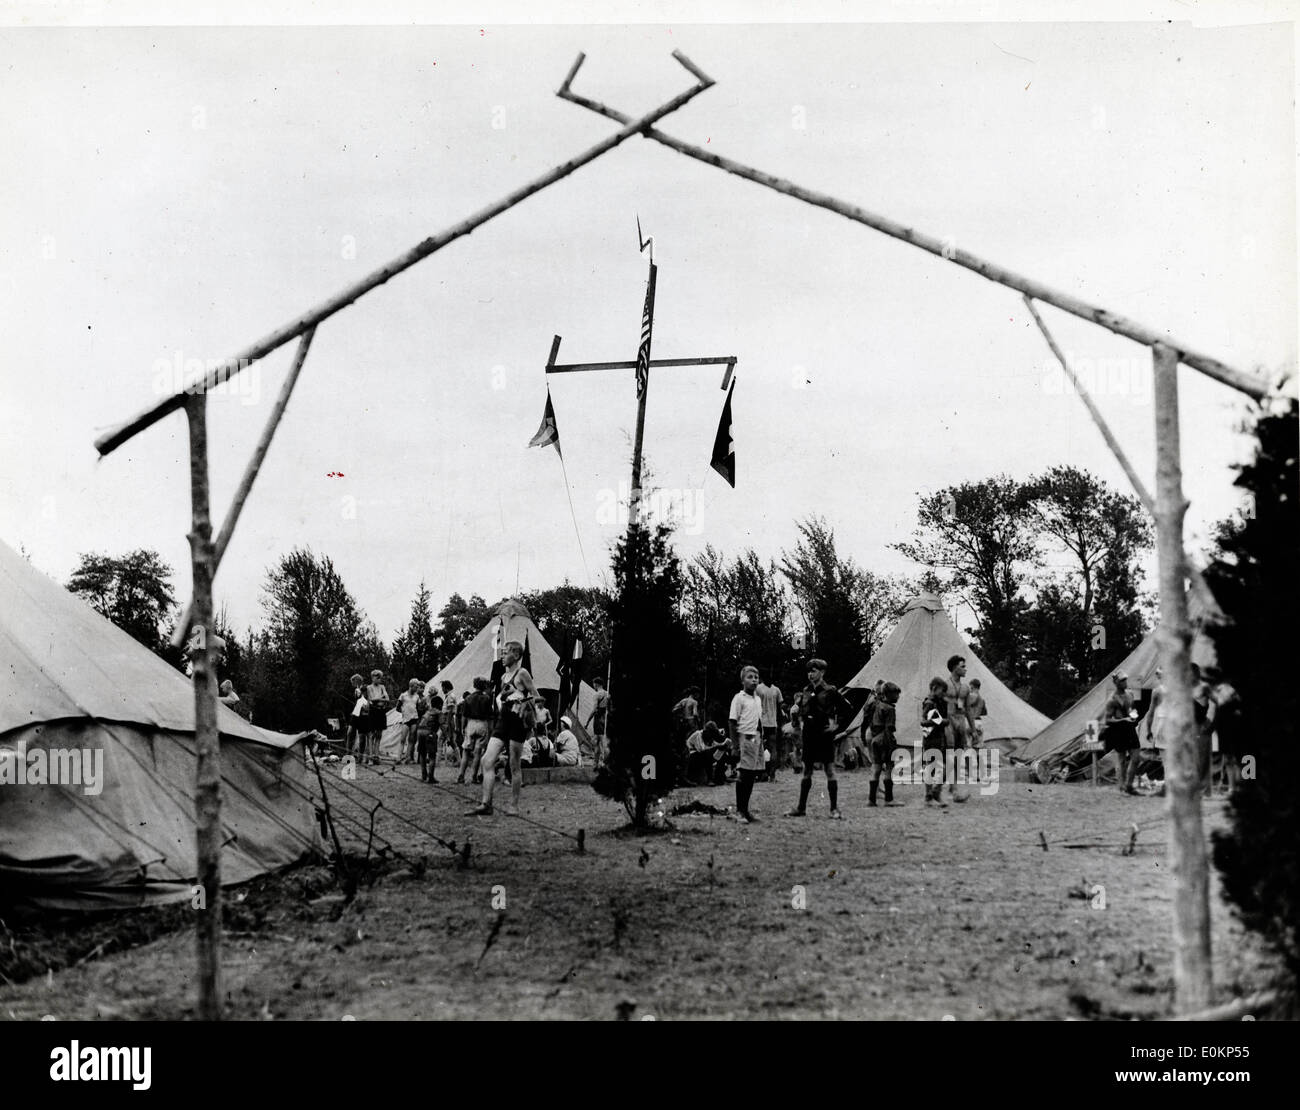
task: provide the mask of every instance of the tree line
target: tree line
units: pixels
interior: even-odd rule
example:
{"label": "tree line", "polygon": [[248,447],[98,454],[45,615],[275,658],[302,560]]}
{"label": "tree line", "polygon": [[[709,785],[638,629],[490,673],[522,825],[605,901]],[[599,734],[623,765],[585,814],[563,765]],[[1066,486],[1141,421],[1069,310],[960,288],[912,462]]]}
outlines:
{"label": "tree line", "polygon": [[[791,691],[804,685],[803,662],[812,653],[829,659],[831,683],[846,683],[884,642],[910,596],[928,588],[965,603],[976,619],[969,633],[973,650],[1021,696],[1052,717],[1061,711],[1142,640],[1152,599],[1143,589],[1139,559],[1151,548],[1152,530],[1140,505],[1083,470],[1058,466],[1023,483],[1001,475],[921,495],[913,536],[893,546],[919,566],[917,575],[877,574],[840,551],[832,524],[817,515],[796,522],[796,544],[771,560],[749,548],[730,556],[712,546],[682,562],[671,549],[671,528],[665,530],[656,573],[667,574],[680,633],[669,672],[661,676],[674,702],[687,684],[700,686],[707,714],[723,714],[742,664],[755,663],[766,678]],[[349,674],[380,669],[400,688],[413,676],[425,681],[453,659],[491,619],[501,602],[453,593],[436,613],[428,584],[419,583],[407,620],[388,647],[327,556],[295,548],[268,569],[262,590],[260,626],[236,635],[222,608],[213,629],[228,643],[223,670],[260,724],[287,731],[318,726],[343,712]],[[168,644],[179,611],[171,584],[173,572],[154,551],[139,550],[120,557],[84,553],[67,586],[141,642],[180,668],[185,662]],[[582,638],[586,677],[610,672],[614,597],[605,589],[565,584],[524,594],[519,598],[551,645],[563,655]]]}

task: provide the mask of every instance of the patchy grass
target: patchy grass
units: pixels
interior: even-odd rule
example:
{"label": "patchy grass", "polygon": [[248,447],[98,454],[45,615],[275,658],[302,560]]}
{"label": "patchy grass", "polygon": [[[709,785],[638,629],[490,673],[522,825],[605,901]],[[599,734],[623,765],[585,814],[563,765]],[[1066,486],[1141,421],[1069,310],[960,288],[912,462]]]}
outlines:
{"label": "patchy grass", "polygon": [[[848,773],[839,779],[844,822],[828,821],[823,779],[817,779],[806,819],[781,818],[797,798],[798,778],[756,786],[753,808],[761,823],[746,827],[715,813],[735,800],[730,788],[690,788],[672,794],[670,826],[651,836],[628,834],[625,812],[580,783],[527,786],[519,819],[499,812],[492,818],[468,817],[476,796],[468,787],[427,786],[401,769],[362,769],[357,783],[457,849],[456,853],[381,810],[375,828],[392,849],[349,898],[326,867],[306,865],[228,893],[223,967],[228,1013],[235,1018],[740,1018],[1151,1018],[1167,1013],[1172,990],[1166,802],[1082,786],[1012,784],[943,811],[923,807],[920,786],[897,788],[904,807],[868,809],[866,776]],[[188,907],[73,922],[10,923],[0,940],[18,954],[0,987],[0,1015],[16,1018],[181,1018],[192,1016],[194,952]],[[1219,900],[1217,878],[1211,883],[1216,1002],[1264,987],[1272,967]],[[1207,805],[1207,829],[1223,826],[1222,803]],[[1140,827],[1135,854],[1123,855],[1133,821]]]}

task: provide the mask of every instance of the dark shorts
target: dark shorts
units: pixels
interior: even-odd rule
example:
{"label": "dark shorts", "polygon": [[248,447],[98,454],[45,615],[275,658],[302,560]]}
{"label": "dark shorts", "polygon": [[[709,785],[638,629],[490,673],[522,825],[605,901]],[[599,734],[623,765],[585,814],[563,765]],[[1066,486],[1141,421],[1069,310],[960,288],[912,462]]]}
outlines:
{"label": "dark shorts", "polygon": [[803,740],[802,759],[806,771],[816,764],[821,764],[825,766],[832,766],[835,756],[835,737],[829,733],[820,735],[805,735]]}
{"label": "dark shorts", "polygon": [[1128,721],[1121,721],[1109,724],[1101,734],[1104,751],[1123,753],[1138,749],[1140,744],[1135,723]]}
{"label": "dark shorts", "polygon": [[367,714],[365,730],[371,732],[383,732],[387,726],[387,711],[382,709],[372,709]]}
{"label": "dark shorts", "polygon": [[521,718],[513,713],[507,712],[502,714],[493,734],[496,738],[509,742],[522,743],[526,741],[528,733],[527,727]]}
{"label": "dark shorts", "polygon": [[869,747],[872,763],[888,770],[892,764],[892,753],[895,746],[893,741],[882,736],[870,738]]}

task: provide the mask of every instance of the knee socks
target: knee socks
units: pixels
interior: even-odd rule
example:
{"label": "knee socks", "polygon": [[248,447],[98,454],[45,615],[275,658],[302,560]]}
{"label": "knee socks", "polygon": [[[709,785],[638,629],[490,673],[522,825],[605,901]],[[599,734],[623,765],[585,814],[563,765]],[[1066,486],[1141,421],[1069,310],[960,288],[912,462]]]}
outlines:
{"label": "knee socks", "polygon": [[737,812],[748,817],[749,806],[758,772],[754,771],[740,770],[736,785]]}

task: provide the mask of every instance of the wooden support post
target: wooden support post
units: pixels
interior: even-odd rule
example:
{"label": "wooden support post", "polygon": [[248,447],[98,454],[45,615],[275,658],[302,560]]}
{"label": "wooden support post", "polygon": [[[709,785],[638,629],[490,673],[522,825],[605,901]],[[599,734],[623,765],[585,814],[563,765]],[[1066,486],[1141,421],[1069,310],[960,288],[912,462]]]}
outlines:
{"label": "wooden support post", "polygon": [[[213,548],[211,572],[214,579],[226,551],[243,507],[249,495],[298,379],[315,332],[314,326],[302,335],[292,364],[257,444],[245,470]],[[187,607],[177,624],[173,637],[173,647],[180,647],[188,635],[192,621],[191,610]]]}
{"label": "wooden support post", "polygon": [[221,768],[217,719],[218,689],[213,637],[212,554],[206,425],[206,395],[198,394],[187,397],[186,412],[189,422],[192,526],[189,538],[192,552],[194,648],[190,655],[193,672],[197,758],[195,802],[197,827],[196,840],[197,880],[202,898],[197,920],[198,996],[199,1015],[204,1021],[222,1019],[222,995],[220,958],[221,936]]}
{"label": "wooden support post", "polygon": [[1160,617],[1156,638],[1165,684],[1165,729],[1169,739],[1166,760],[1166,779],[1171,817],[1170,856],[1174,906],[1174,1003],[1177,1014],[1203,1010],[1210,1004],[1211,966],[1208,894],[1208,864],[1200,803],[1201,781],[1199,772],[1190,667],[1190,626],[1185,588],[1186,561],[1183,543],[1183,523],[1186,506],[1181,487],[1180,444],[1177,371],[1178,352],[1159,344],[1154,346],[1154,404],[1157,457],[1156,524],[1159,571]]}

